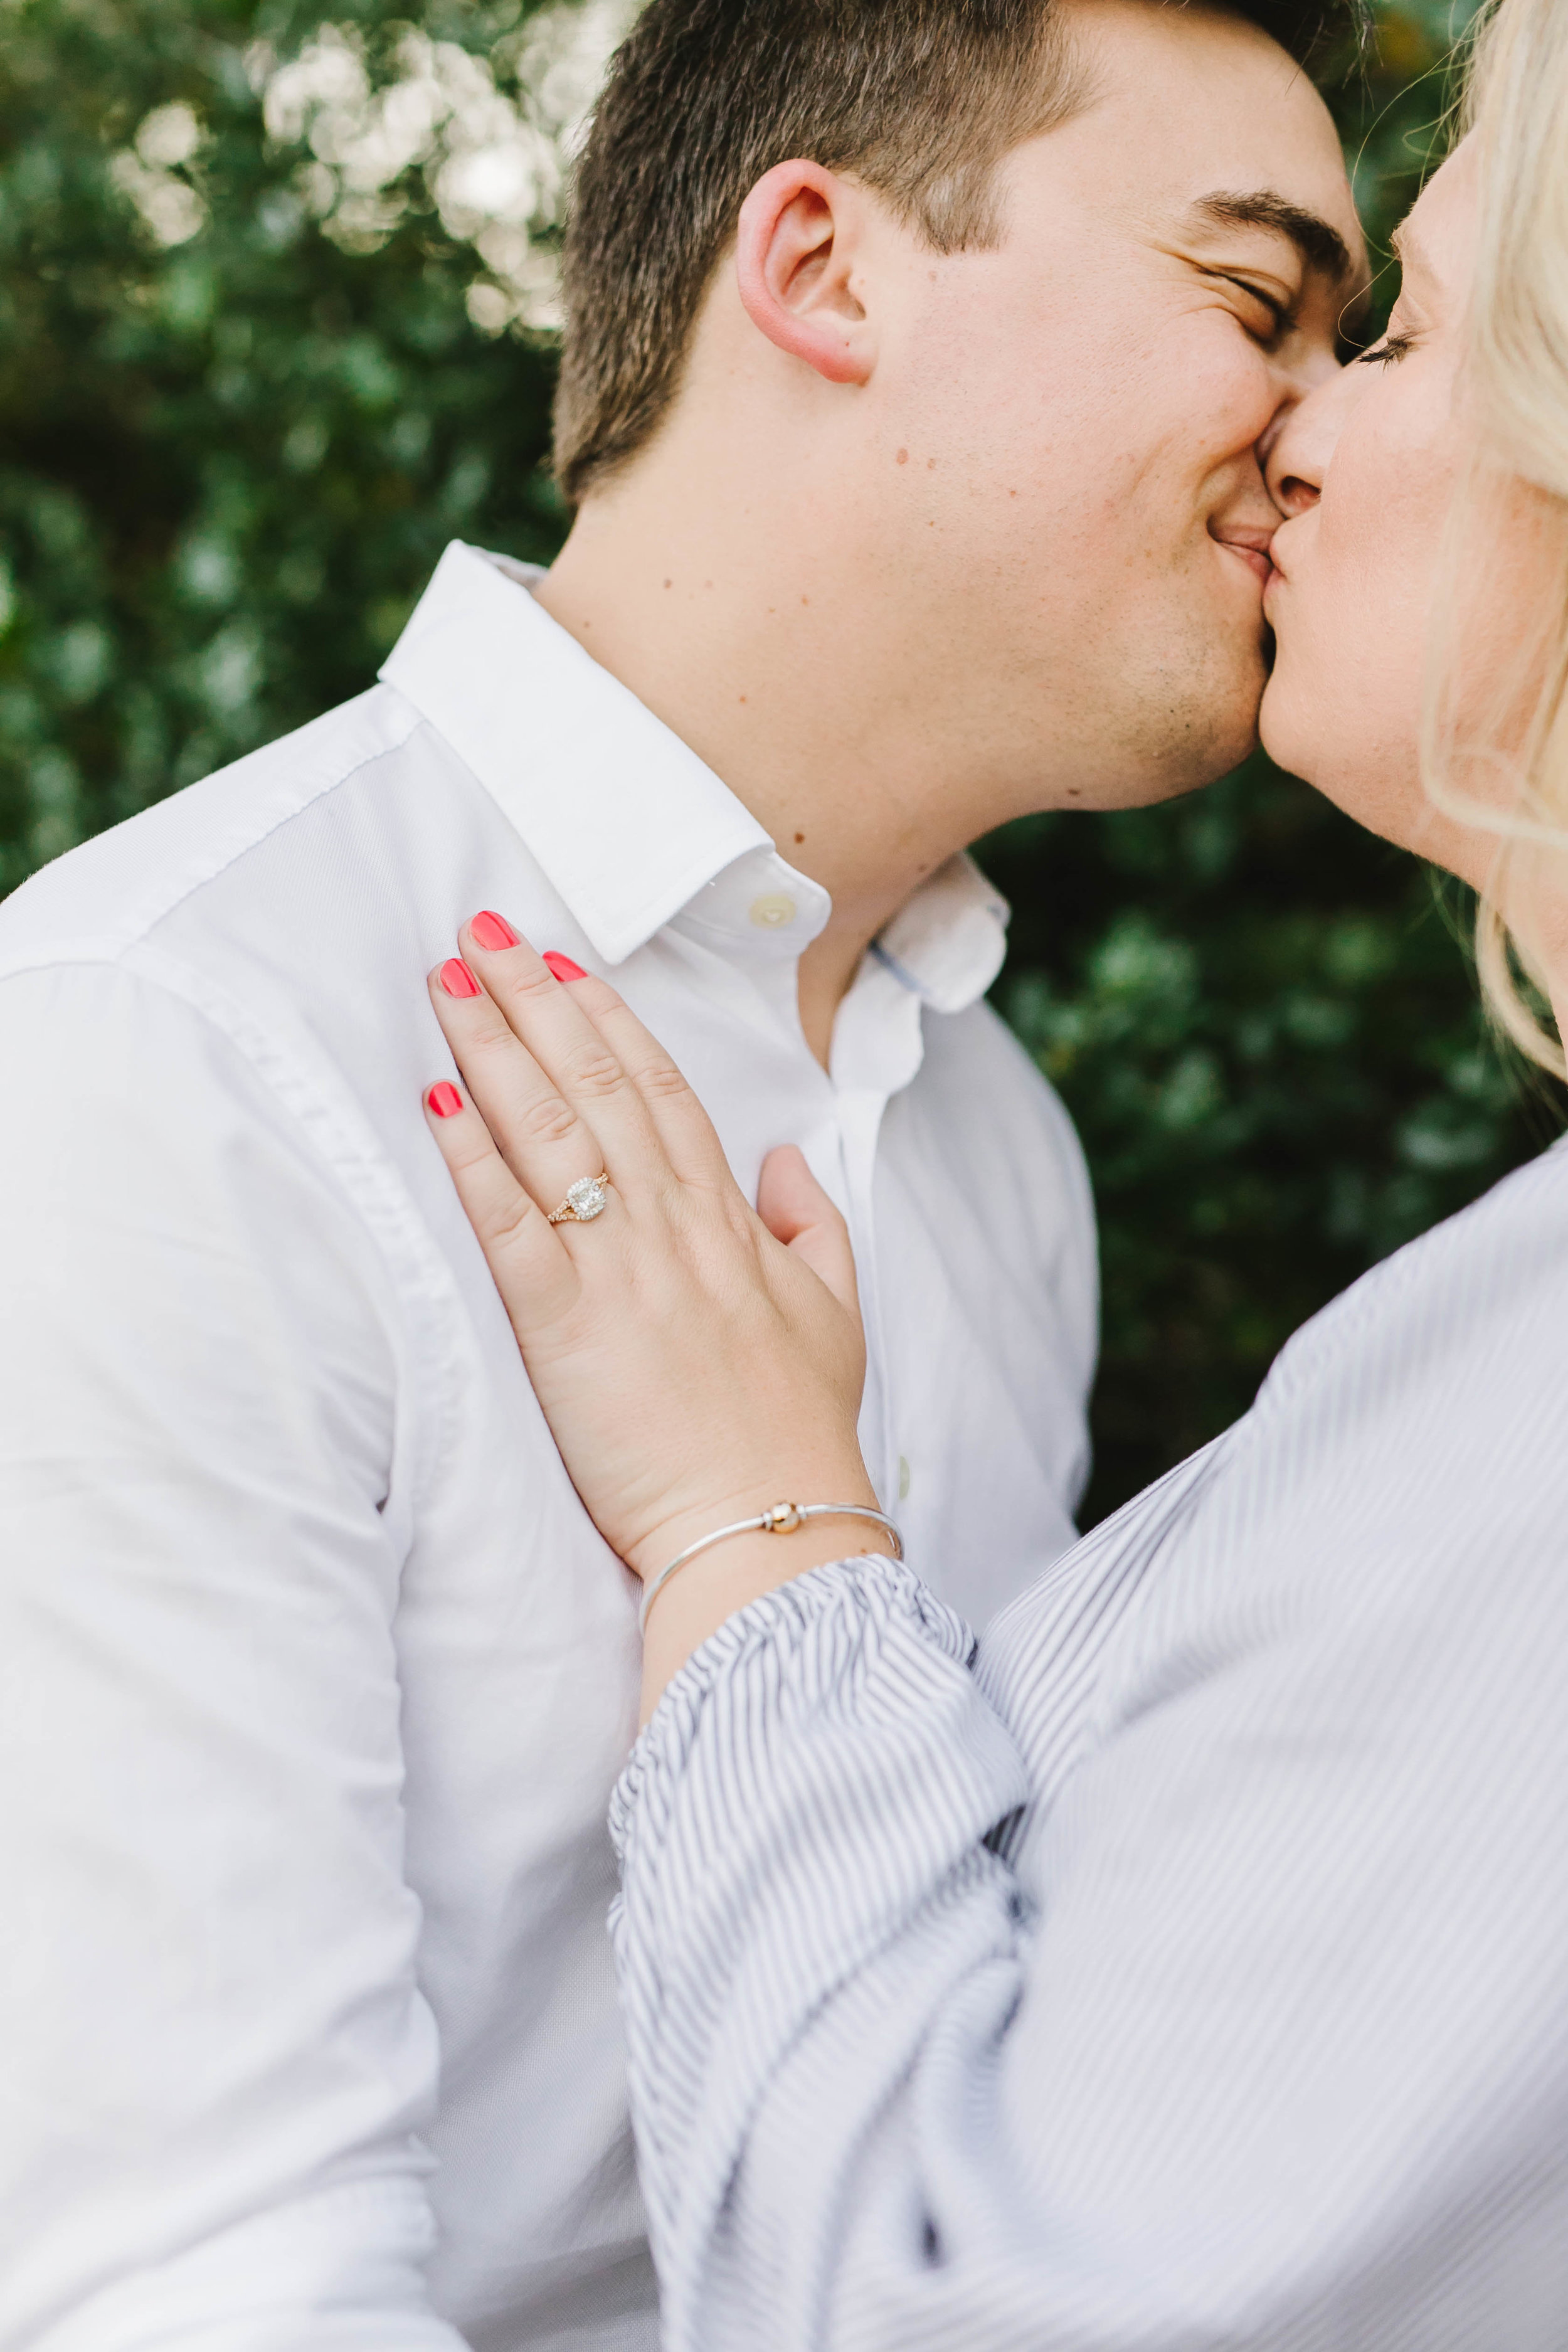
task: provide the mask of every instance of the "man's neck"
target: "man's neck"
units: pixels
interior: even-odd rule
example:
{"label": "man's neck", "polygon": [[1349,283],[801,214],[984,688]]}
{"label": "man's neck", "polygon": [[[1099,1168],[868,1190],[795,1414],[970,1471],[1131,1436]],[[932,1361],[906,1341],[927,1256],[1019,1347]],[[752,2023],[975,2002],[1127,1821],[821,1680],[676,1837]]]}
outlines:
{"label": "man's neck", "polygon": [[[771,835],[783,856],[830,893],[833,918],[799,961],[802,1029],[816,1057],[826,1066],[835,1015],[869,941],[925,878],[986,824],[965,824],[970,794],[942,787],[929,729],[919,726],[907,667],[863,625],[864,593],[825,552],[819,562],[794,561],[761,516],[753,539],[726,516],[710,530],[701,518],[672,528],[663,502],[617,495],[588,503],[537,598],[552,617],[704,760]],[[810,530],[792,535],[795,546],[810,543]]]}

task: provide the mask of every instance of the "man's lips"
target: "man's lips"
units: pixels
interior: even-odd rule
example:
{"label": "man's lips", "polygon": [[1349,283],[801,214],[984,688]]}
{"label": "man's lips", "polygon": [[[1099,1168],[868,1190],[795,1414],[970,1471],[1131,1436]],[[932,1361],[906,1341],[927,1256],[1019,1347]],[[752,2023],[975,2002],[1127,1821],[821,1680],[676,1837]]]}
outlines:
{"label": "man's lips", "polygon": [[1248,565],[1260,584],[1266,583],[1270,574],[1269,549],[1276,527],[1210,523],[1210,534],[1218,544],[1228,549]]}

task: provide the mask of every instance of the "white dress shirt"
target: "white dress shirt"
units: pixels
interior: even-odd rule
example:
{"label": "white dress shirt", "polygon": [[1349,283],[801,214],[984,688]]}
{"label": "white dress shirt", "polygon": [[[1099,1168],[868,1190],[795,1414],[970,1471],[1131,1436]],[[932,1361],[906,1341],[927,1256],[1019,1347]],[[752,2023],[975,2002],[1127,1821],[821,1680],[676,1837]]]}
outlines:
{"label": "white dress shirt", "polygon": [[795,1008],[795,960],[829,909],[710,772],[542,613],[517,567],[453,546],[374,690],[62,859],[0,909],[0,2348],[24,2352],[641,2352],[655,2330],[605,1915],[615,1879],[605,1808],[634,1733],[639,1666],[632,1582],[584,1516],[529,1389],[502,1310],[423,1119],[420,1090],[449,1068],[424,979],[480,907],[615,979],[700,1089],[746,1188],[770,1145],[795,1139],[850,1217],[868,1318],[868,1460],[911,1547],[965,1609],[984,1614],[1071,1533],[1094,1335],[1092,1218],[1075,1139],[1057,1101],[980,999],[1000,959],[1002,908],[963,860],[935,876],[868,955],[837,1020],[830,1076],[805,1049]]}
{"label": "white dress shirt", "polygon": [[636,2117],[672,2352],[1560,2352],[1568,2321],[1568,1141],[1373,1272],[1289,1343],[1246,1419],[1092,1533],[987,1627],[979,1643],[910,1569],[867,1559],[816,1570],[734,1616],[673,1679],[616,1792],[626,1885],[618,1917]]}

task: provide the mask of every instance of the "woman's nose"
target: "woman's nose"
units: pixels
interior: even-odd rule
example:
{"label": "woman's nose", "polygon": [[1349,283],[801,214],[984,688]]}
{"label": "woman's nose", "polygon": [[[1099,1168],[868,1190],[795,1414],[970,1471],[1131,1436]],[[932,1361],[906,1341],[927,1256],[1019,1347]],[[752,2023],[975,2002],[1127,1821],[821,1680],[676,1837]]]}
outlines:
{"label": "woman's nose", "polygon": [[1352,365],[1337,371],[1283,415],[1258,451],[1270,497],[1286,518],[1301,513],[1317,502],[1339,434],[1356,395],[1356,368]]}

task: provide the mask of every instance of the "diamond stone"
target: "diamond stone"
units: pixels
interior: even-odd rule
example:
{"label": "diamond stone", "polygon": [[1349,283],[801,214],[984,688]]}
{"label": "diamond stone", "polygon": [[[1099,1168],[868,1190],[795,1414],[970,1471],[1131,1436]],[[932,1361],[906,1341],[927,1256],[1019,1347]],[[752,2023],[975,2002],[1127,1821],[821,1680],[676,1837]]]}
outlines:
{"label": "diamond stone", "polygon": [[566,1202],[577,1222],[588,1222],[598,1216],[606,1205],[606,1186],[601,1177],[579,1179],[567,1190]]}

